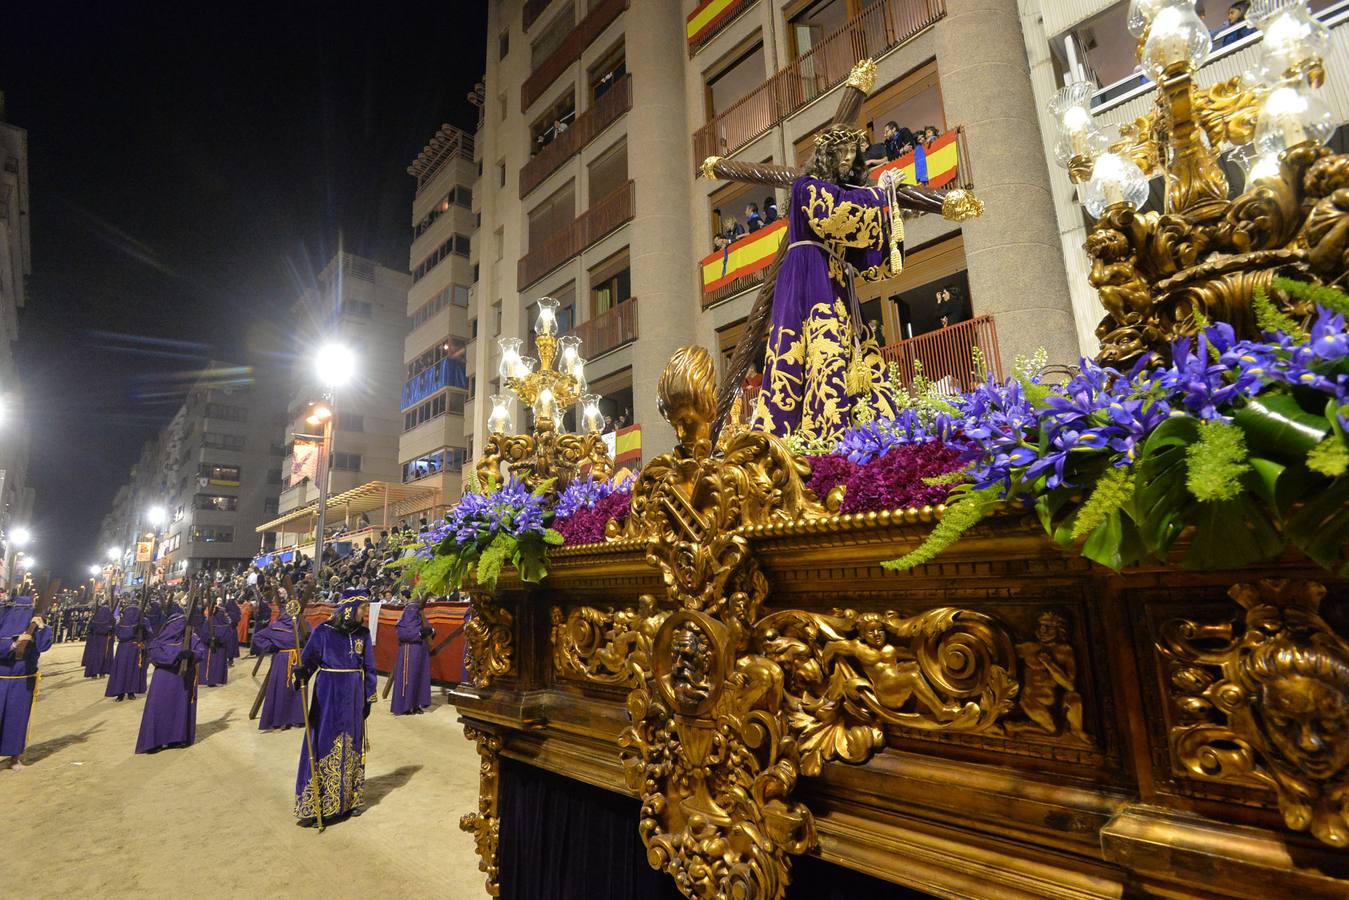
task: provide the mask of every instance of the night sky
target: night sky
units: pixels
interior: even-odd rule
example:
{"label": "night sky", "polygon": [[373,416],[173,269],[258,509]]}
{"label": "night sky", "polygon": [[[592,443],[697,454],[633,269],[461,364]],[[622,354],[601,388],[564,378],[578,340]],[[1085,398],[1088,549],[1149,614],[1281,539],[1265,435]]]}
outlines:
{"label": "night sky", "polygon": [[248,4],[26,3],[7,9],[0,32],[0,78],[8,121],[29,131],[33,273],[28,308],[20,311],[18,357],[32,439],[31,482],[37,490],[33,552],[41,567],[70,583],[104,553],[95,543],[102,518],[145,441],[170,418],[181,401],[184,383],[211,358],[233,359],[270,336],[291,347],[287,308],[339,246],[406,271],[414,180],[404,171],[443,121],[472,129],[477,113],[465,98],[484,71],[486,12],[482,0],[441,3],[353,5],[348,13],[335,4]]}

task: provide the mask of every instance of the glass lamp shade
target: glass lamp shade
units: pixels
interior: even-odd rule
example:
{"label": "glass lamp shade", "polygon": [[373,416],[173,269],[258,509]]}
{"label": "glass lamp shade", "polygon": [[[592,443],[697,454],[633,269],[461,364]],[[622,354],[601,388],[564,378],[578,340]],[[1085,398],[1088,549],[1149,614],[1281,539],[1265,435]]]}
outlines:
{"label": "glass lamp shade", "polygon": [[1252,143],[1242,145],[1232,150],[1228,157],[1241,168],[1248,186],[1258,181],[1281,177],[1281,167],[1277,153],[1261,152]]}
{"label": "glass lamp shade", "polygon": [[1134,37],[1142,37],[1153,18],[1162,5],[1163,0],[1131,0],[1127,16],[1127,28]]}
{"label": "glass lamp shade", "polygon": [[1119,154],[1107,152],[1096,158],[1089,181],[1083,186],[1082,201],[1085,208],[1095,218],[1099,218],[1107,208],[1118,203],[1127,202],[1137,209],[1146,204],[1149,192],[1148,179],[1141,169],[1131,160]]}
{"label": "glass lamp shade", "polygon": [[596,394],[584,394],[581,398],[581,429],[587,433],[598,434],[604,430],[604,418],[599,406],[600,396]]}
{"label": "glass lamp shade", "polygon": [[1151,20],[1141,58],[1144,71],[1155,81],[1160,79],[1167,70],[1178,64],[1186,64],[1192,70],[1197,70],[1203,65],[1213,45],[1209,31],[1195,11],[1193,0],[1162,0]]}
{"label": "glass lamp shade", "polygon": [[1298,69],[1306,63],[1323,58],[1329,47],[1330,37],[1327,27],[1313,18],[1304,0],[1266,0],[1253,5],[1250,18],[1261,31],[1264,66],[1275,78]]}
{"label": "glass lamp shade", "polygon": [[532,357],[522,357],[517,364],[517,378],[524,378],[536,371],[538,364],[538,360]]}
{"label": "glass lamp shade", "polygon": [[541,336],[555,336],[557,332],[557,310],[559,305],[556,299],[549,297],[543,297],[538,300],[538,315],[534,327],[535,334]]}
{"label": "glass lamp shade", "polygon": [[576,391],[578,395],[585,393],[588,389],[588,384],[586,379],[585,368],[586,360],[578,356],[570,372],[576,383]]}
{"label": "glass lamp shade", "polygon": [[491,411],[487,420],[487,427],[489,432],[494,434],[511,432],[514,428],[510,408],[510,399],[504,395],[494,394],[490,396]]}
{"label": "glass lamp shade", "polygon": [[551,420],[556,419],[557,407],[553,393],[550,388],[543,388],[539,393],[534,404],[534,412],[537,419],[546,419]]}
{"label": "glass lamp shade", "polygon": [[500,355],[498,374],[503,384],[510,378],[518,377],[521,360],[520,351],[523,341],[518,338],[503,338],[498,339]]}
{"label": "glass lamp shade", "polygon": [[1257,123],[1255,138],[1256,149],[1261,153],[1278,153],[1310,139],[1325,145],[1336,127],[1329,107],[1315,92],[1294,84],[1286,84],[1272,90],[1262,106]]}
{"label": "glass lamp shade", "polygon": [[1058,130],[1058,136],[1055,146],[1056,161],[1065,168],[1074,157],[1081,156],[1093,159],[1108,148],[1108,139],[1095,124],[1089,111],[1090,100],[1096,89],[1095,85],[1087,81],[1079,81],[1067,85],[1059,90],[1048,105],[1048,110],[1055,120]]}
{"label": "glass lamp shade", "polygon": [[570,374],[575,365],[576,360],[579,359],[579,351],[581,344],[581,339],[573,335],[568,335],[558,339],[558,350],[556,360],[557,371],[564,374]]}

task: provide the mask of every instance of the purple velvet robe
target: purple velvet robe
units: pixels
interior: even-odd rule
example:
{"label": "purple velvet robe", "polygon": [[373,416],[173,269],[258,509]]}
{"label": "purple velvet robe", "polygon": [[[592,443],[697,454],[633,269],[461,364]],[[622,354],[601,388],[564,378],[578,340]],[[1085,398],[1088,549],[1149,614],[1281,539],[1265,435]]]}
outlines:
{"label": "purple velvet robe", "polygon": [[231,662],[240,656],[240,650],[238,632],[238,625],[242,617],[242,611],[235,599],[231,597],[224,605],[224,611],[230,626],[225,638],[228,658]]}
{"label": "purple velvet robe", "polygon": [[95,678],[111,672],[111,665],[113,660],[115,619],[111,608],[105,605],[100,605],[94,611],[89,622],[85,640],[86,644],[82,660],[84,667],[84,678]]}
{"label": "purple velvet robe", "polygon": [[135,753],[143,753],[174,744],[190,745],[195,741],[196,721],[196,684],[195,671],[205,657],[205,648],[197,634],[192,634],[190,647],[194,659],[179,663],[176,658],[183,647],[183,639],[186,622],[181,611],[175,608],[157,635],[147,646],[147,654],[156,667],[147,695]]}
{"label": "purple velvet robe", "polygon": [[196,629],[206,649],[205,663],[198,669],[198,682],[203,686],[219,686],[227,683],[229,658],[226,637],[231,628],[228,618],[223,609],[216,608]]}
{"label": "purple velvet robe", "polygon": [[[865,333],[865,323],[855,321],[860,311],[849,287],[849,273],[854,280],[871,281],[890,277],[885,193],[879,188],[846,188],[804,175],[794,182],[788,207],[788,250],[777,275],[762,387],[756,405],[753,428],[784,437],[797,432],[810,439],[835,440],[851,425],[854,407],[866,401],[876,416],[891,418],[895,415],[894,399],[885,382],[885,370],[874,338]],[[854,367],[867,378],[859,391],[849,392],[848,373]]]}
{"label": "purple velvet robe", "polygon": [[142,630],[142,610],[136,605],[127,605],[121,611],[114,631],[118,642],[111,673],[105,691],[105,696],[114,697],[124,694],[145,693],[147,688],[146,667],[143,663],[145,658],[144,637]]}
{"label": "purple velvet robe", "polygon": [[363,712],[365,703],[375,700],[377,678],[369,630],[361,625],[346,635],[324,621],[314,628],[300,657],[303,666],[317,670],[311,682],[310,721],[319,776],[312,780],[308,752],[302,742],[296,785],[295,816],[302,819],[315,816],[314,782],[318,787],[324,820],[339,818],[361,805],[365,778],[365,726]]}
{"label": "purple velvet robe", "polygon": [[391,703],[391,712],[396,715],[405,714],[431,706],[430,662],[428,646],[421,635],[422,623],[421,619],[422,601],[412,601],[405,606],[396,628],[399,645],[392,672],[390,676],[393,680]]}
{"label": "purple velvet robe", "polygon": [[299,690],[294,687],[291,676],[299,657],[291,615],[283,613],[275,622],[255,632],[251,644],[254,655],[273,654],[259,720],[259,728],[264,731],[289,726],[302,726],[304,722],[302,697]]}
{"label": "purple velvet robe", "polygon": [[13,603],[0,606],[0,757],[17,756],[25,749],[33,705],[37,692],[39,655],[52,647],[53,636],[51,627],[45,625],[34,633],[33,639],[22,653],[16,653],[16,638],[27,629],[34,613],[32,597],[18,597]]}

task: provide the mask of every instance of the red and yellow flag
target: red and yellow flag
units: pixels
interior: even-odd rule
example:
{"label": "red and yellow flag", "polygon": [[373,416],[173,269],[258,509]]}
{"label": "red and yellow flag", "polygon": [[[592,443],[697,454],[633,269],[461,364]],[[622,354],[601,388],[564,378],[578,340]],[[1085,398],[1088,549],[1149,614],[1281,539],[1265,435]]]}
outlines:
{"label": "red and yellow flag", "polygon": [[739,278],[756,272],[768,266],[772,260],[786,232],[787,220],[779,220],[753,233],[739,239],[729,246],[704,258],[701,264],[704,293],[709,293]]}
{"label": "red and yellow flag", "polygon": [[686,27],[687,42],[691,45],[697,44],[705,35],[717,28],[728,18],[733,15],[744,2],[744,0],[706,0],[697,6],[687,18]]}
{"label": "red and yellow flag", "polygon": [[[934,188],[943,187],[953,181],[958,173],[957,131],[951,130],[935,140],[925,151],[927,179],[927,186]],[[898,169],[904,172],[906,184],[921,184],[917,177],[915,153],[910,153],[872,171],[873,180],[878,178],[882,171]]]}

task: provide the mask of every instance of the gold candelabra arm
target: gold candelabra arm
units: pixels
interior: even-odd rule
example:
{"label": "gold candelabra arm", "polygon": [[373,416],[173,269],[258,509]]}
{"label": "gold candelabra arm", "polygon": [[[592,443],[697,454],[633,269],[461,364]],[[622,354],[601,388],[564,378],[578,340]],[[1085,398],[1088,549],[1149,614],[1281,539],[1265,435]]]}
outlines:
{"label": "gold candelabra arm", "polygon": [[537,335],[536,340],[536,345],[539,361],[539,373],[550,371],[556,357],[557,338],[550,335]]}

